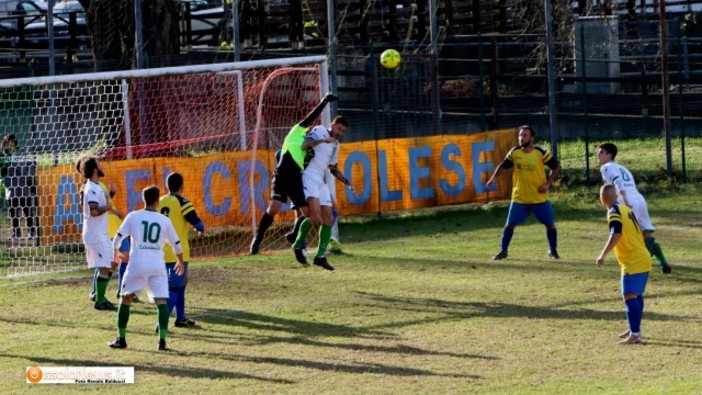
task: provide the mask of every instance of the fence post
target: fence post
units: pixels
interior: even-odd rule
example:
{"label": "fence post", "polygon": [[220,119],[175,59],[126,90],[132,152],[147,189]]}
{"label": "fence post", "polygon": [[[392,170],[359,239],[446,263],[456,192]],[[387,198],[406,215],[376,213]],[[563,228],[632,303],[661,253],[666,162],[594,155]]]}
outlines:
{"label": "fence post", "polygon": [[582,88],[581,101],[583,104],[583,120],[585,132],[585,157],[586,161],[585,178],[586,185],[590,186],[590,160],[589,145],[590,141],[589,132],[588,112],[589,110],[588,106],[587,77],[587,72],[584,27],[582,24],[579,30],[581,47],[580,50],[581,54],[582,74]]}
{"label": "fence post", "polygon": [[[678,94],[679,116],[680,137],[681,149],[681,159],[682,181],[687,182],[686,160],[685,145],[685,132],[684,109],[683,87],[684,83],[683,64],[683,42],[684,38],[680,36],[682,35],[678,29],[677,39],[678,53]],[[684,55],[687,55],[686,51]]]}
{"label": "fence post", "polygon": [[499,129],[499,120],[498,122],[499,110],[498,102],[499,94],[498,89],[499,67],[499,62],[498,64],[499,57],[498,53],[499,49],[497,42],[497,37],[493,41],[493,55],[491,73],[491,77],[490,87],[492,95],[492,124],[491,126],[493,130]]}
{"label": "fence post", "polygon": [[[376,159],[378,156],[378,143],[379,111],[378,107],[379,105],[379,99],[377,71],[378,59],[376,59],[373,43],[371,40],[369,43],[369,58],[368,56],[371,85],[372,86],[371,93],[371,104],[372,110],[371,125],[373,129],[373,136],[375,147],[375,151]],[[378,206],[377,217],[380,218],[382,213],[381,206],[381,200],[380,193],[378,193]],[[377,185],[380,186],[380,171],[377,169],[376,174]]]}
{"label": "fence post", "polygon": [[479,30],[477,34],[478,42],[479,80],[480,104],[480,116],[481,132],[486,131],[485,108],[485,99],[484,80],[483,59],[482,36]]}

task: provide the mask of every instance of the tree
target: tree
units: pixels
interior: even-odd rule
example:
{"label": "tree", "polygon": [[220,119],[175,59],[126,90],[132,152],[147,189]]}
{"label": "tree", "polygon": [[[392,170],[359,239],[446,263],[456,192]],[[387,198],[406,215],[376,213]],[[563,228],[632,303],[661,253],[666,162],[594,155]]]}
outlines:
{"label": "tree", "polygon": [[165,58],[169,55],[179,54],[180,38],[181,0],[79,0],[86,13],[86,22],[92,45],[96,71],[112,69],[128,69],[134,67],[136,56],[136,30],[134,6],[134,1],[141,1],[142,9],[142,29],[145,55],[150,59],[150,66],[160,66],[165,64]]}

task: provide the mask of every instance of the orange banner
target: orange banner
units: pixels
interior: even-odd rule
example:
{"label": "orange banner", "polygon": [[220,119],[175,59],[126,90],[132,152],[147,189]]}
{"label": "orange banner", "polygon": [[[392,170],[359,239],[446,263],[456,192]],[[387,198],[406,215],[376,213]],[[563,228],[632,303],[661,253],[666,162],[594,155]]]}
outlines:
{"label": "orange banner", "polygon": [[[353,191],[336,182],[338,208],[341,215],[351,215],[484,201],[488,199],[508,199],[511,191],[511,179],[508,172],[503,173],[493,190],[487,191],[484,184],[517,139],[513,129],[470,135],[454,135],[347,143],[341,144],[339,169],[352,181]],[[102,181],[106,184],[115,183],[117,191],[113,201],[118,209],[127,212],[142,208],[141,191],[145,187],[156,183],[166,193],[165,178],[173,170],[184,176],[184,196],[192,202],[206,227],[254,226],[267,205],[270,197],[270,185],[274,163],[274,151],[257,151],[256,161],[252,161],[252,152],[225,152],[199,157],[175,158],[144,158],[102,163],[106,174]],[[79,192],[84,180],[75,170],[74,164],[39,169],[37,176],[40,181],[38,191],[43,244],[50,244],[80,241],[81,212],[79,206]]]}

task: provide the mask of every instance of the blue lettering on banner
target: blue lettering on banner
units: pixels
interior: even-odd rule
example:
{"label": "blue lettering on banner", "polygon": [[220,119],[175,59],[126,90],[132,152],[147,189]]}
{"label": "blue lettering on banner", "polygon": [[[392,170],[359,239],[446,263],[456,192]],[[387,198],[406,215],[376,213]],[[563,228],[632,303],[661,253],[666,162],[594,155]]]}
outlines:
{"label": "blue lettering on banner", "polygon": [[388,184],[388,177],[387,156],[385,150],[380,150],[378,153],[378,159],[380,190],[380,198],[381,202],[385,202],[392,201],[402,200],[402,190],[389,191]]}
{"label": "blue lettering on banner", "polygon": [[410,182],[410,195],[412,199],[426,199],[434,197],[434,188],[420,188],[419,184],[421,179],[430,178],[431,172],[429,167],[418,167],[418,160],[421,158],[431,157],[431,149],[428,145],[421,147],[414,147],[409,149]]}
{"label": "blue lettering on banner", "polygon": [[256,160],[253,169],[250,160],[243,161],[238,161],[238,178],[240,197],[240,206],[242,215],[250,213],[251,191],[249,185],[251,172],[254,171],[254,183],[258,175],[258,183],[253,185],[253,191],[254,201],[259,211],[265,211],[267,201],[266,193],[270,178],[267,167],[261,162]]}
{"label": "blue lettering on banner", "polygon": [[150,170],[142,169],[137,170],[130,170],[125,172],[125,177],[127,200],[127,211],[130,212],[136,210],[138,205],[142,200],[142,191],[136,188],[136,183],[139,181],[148,181],[152,179],[152,175]]}
{"label": "blue lettering on banner", "polygon": [[367,155],[363,152],[357,151],[353,151],[348,155],[344,164],[344,173],[348,178],[351,183],[352,181],[352,169],[354,164],[358,162],[361,166],[363,171],[362,178],[363,176],[363,187],[359,194],[353,192],[347,188],[344,188],[347,200],[352,204],[356,204],[361,205],[366,203],[370,199],[372,190],[371,177],[371,162]]}
{"label": "blue lettering on banner", "polygon": [[168,190],[167,178],[170,173],[171,173],[171,169],[169,166],[165,166],[162,170],[162,179],[163,185],[162,189],[165,189],[167,192]]}
{"label": "blue lettering on banner", "polygon": [[440,188],[447,196],[456,196],[463,192],[466,182],[466,176],[465,171],[459,162],[452,159],[452,157],[461,157],[461,151],[457,144],[450,143],[443,147],[441,154],[441,163],[445,169],[456,173],[458,179],[456,185],[450,185],[447,179],[441,178],[439,181]]}
{"label": "blue lettering on banner", "polygon": [[232,202],[231,197],[224,198],[221,204],[217,205],[214,203],[212,195],[212,190],[216,188],[222,189],[222,185],[217,183],[213,183],[213,178],[215,174],[219,174],[221,178],[226,180],[231,178],[231,173],[225,163],[218,161],[207,164],[204,173],[203,180],[204,202],[206,211],[212,215],[217,216],[223,215],[230,209]]}
{"label": "blue lettering on banner", "polygon": [[[474,189],[476,194],[488,192],[487,188],[481,178],[482,173],[487,172],[491,173],[494,169],[494,162],[480,162],[480,153],[483,152],[494,151],[495,147],[495,143],[492,139],[488,141],[472,143],[473,176]],[[496,191],[496,182],[489,190],[490,191]]]}
{"label": "blue lettering on banner", "polygon": [[[76,187],[74,178],[71,176],[61,176],[57,189],[56,196],[56,206],[53,229],[56,233],[63,231],[64,222],[71,221],[79,225],[83,224],[78,200],[79,196]],[[66,209],[66,205],[68,202],[68,209]]]}

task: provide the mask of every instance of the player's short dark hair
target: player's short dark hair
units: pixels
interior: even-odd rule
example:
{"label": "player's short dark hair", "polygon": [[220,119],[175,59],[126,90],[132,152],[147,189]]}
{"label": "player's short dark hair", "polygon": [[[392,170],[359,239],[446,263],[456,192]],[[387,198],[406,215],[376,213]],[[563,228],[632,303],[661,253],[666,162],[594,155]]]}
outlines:
{"label": "player's short dark hair", "polygon": [[615,159],[618,152],[618,150],[615,144],[611,143],[603,143],[605,144],[601,144],[598,148],[603,150],[610,154],[611,154],[612,160],[614,160]]}
{"label": "player's short dark hair", "polygon": [[160,195],[160,189],[155,185],[151,185],[143,189],[142,194],[143,199],[146,205],[149,206],[153,205],[158,202]]}
{"label": "player's short dark hair", "polygon": [[169,191],[171,192],[175,192],[179,191],[183,184],[183,178],[181,174],[176,172],[172,172],[174,173],[170,173],[167,177],[166,183]]}
{"label": "player's short dark hair", "polygon": [[94,156],[87,156],[82,158],[77,164],[77,168],[79,172],[86,178],[91,178],[93,173],[98,167],[98,159]]}
{"label": "player's short dark hair", "polygon": [[530,132],[531,137],[534,138],[535,136],[535,131],[530,125],[526,124],[524,125],[519,126],[519,131],[524,130],[529,130]]}
{"label": "player's short dark hair", "polygon": [[337,123],[342,125],[347,128],[349,127],[349,125],[348,121],[344,116],[340,115],[338,115],[333,119],[332,123]]}

